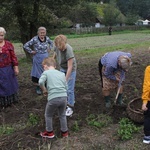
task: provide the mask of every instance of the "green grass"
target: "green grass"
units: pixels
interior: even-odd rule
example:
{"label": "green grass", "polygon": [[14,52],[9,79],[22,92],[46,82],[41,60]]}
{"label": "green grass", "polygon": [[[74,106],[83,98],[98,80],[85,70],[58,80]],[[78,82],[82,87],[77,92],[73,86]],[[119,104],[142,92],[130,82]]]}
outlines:
{"label": "green grass", "polygon": [[100,36],[88,37],[82,38],[68,39],[68,43],[72,46],[75,52],[79,50],[90,50],[94,49],[93,52],[93,53],[98,49],[102,50],[103,49],[109,50],[116,49],[122,49],[127,48],[127,49],[131,47],[131,48],[133,47],[134,48],[137,44],[137,46],[141,46],[141,44],[146,43],[150,45],[149,36],[149,34],[139,33],[130,33],[126,34],[121,34],[109,36]]}
{"label": "green grass", "polygon": [[77,132],[81,129],[80,128],[78,122],[79,121],[75,121],[71,128],[72,131]]}
{"label": "green grass", "polygon": [[[116,34],[109,36],[110,35],[103,36],[99,36],[99,34],[94,34],[76,35],[68,35],[70,36],[68,39],[68,43],[73,47],[75,54],[86,56],[92,55],[92,57],[98,56],[100,54],[111,51],[117,50],[126,51],[138,48],[139,47],[149,47],[150,43],[149,36],[150,31],[148,30],[139,30],[134,32],[128,31],[122,31],[122,33],[120,34]],[[14,43],[15,51],[18,54],[16,55],[21,55],[22,53],[25,57],[25,54],[23,50],[22,45],[21,43]]]}
{"label": "green grass", "polygon": [[82,50],[78,51],[80,50],[75,50],[75,54],[79,54],[77,55],[87,57],[90,55],[90,57],[95,57],[104,53],[107,52],[118,50],[122,51],[126,51],[134,49],[141,47],[148,47],[150,44],[149,42],[141,42],[143,43],[138,43],[130,44],[126,45],[128,44],[122,44],[114,46],[106,47],[99,48],[95,49],[86,49]]}
{"label": "green grass", "polygon": [[38,124],[40,120],[38,116],[36,114],[30,113],[29,116],[27,123],[27,125],[32,126],[34,126]]}
{"label": "green grass", "polygon": [[112,122],[112,118],[110,116],[103,114],[96,115],[92,114],[88,115],[90,116],[87,116],[86,120],[88,125],[89,125],[97,129],[101,129],[101,128],[109,126]]}
{"label": "green grass", "polygon": [[[109,34],[106,32],[102,33],[104,32],[100,33],[95,33],[91,34],[93,33],[81,34],[70,34],[66,35],[68,39],[77,38],[94,37],[92,36],[106,36]],[[113,35],[120,34],[135,33],[145,33],[149,34],[150,32],[150,30],[145,29],[147,30],[144,29],[142,30],[138,30],[134,31],[130,30],[114,31],[112,33]],[[50,37],[53,41],[56,36],[52,36]]]}
{"label": "green grass", "polygon": [[0,136],[4,134],[10,134],[14,132],[16,130],[14,128],[8,125],[1,125],[0,128]]}

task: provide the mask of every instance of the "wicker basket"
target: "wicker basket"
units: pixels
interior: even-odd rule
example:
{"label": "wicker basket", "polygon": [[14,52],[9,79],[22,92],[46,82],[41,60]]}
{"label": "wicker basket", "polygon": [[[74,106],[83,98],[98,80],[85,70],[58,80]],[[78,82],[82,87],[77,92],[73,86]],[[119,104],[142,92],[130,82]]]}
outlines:
{"label": "wicker basket", "polygon": [[143,123],[144,121],[144,115],[142,110],[141,109],[142,105],[142,101],[141,98],[136,98],[132,100],[128,103],[127,110],[128,115],[132,121],[133,120],[135,122],[139,123]]}

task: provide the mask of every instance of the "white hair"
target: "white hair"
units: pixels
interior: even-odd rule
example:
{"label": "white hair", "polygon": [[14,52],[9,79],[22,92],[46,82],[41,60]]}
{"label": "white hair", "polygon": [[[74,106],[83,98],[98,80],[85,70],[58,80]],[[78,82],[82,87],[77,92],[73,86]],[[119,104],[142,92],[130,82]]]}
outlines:
{"label": "white hair", "polygon": [[2,27],[0,27],[0,32],[1,32],[5,34],[6,34],[6,30]]}
{"label": "white hair", "polygon": [[46,32],[46,28],[44,27],[39,27],[38,29],[38,33],[40,30],[45,30]]}

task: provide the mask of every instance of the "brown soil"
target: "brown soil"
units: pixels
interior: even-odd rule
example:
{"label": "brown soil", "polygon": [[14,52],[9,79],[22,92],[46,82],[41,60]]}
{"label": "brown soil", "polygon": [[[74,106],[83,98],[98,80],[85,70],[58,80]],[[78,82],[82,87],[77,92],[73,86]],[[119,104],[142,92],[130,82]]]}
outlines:
{"label": "brown soil", "polygon": [[[117,129],[119,125],[118,123],[121,118],[128,117],[127,113],[126,108],[122,107],[113,107],[109,110],[106,110],[104,106],[104,102],[101,90],[101,84],[99,75],[98,70],[98,63],[100,56],[96,58],[80,58],[76,55],[78,64],[76,87],[75,89],[76,101],[73,116],[68,118],[69,138],[63,140],[60,136],[60,129],[59,120],[57,114],[55,114],[54,121],[54,130],[57,137],[51,140],[42,139],[39,134],[41,131],[45,130],[45,126],[44,113],[46,102],[47,102],[46,97],[38,96],[35,92],[35,88],[30,79],[30,72],[31,64],[27,65],[20,65],[20,75],[18,76],[19,86],[20,84],[19,93],[19,103],[5,109],[2,109],[0,113],[0,125],[12,125],[16,129],[14,133],[0,136],[0,149],[3,150],[45,150],[78,150],[98,150],[103,149],[107,150],[124,149],[130,150],[139,149],[148,149],[148,145],[142,145],[143,131],[135,135],[132,140],[126,141],[121,141],[117,136]],[[150,57],[148,48],[132,50],[133,59],[133,64],[131,69],[126,75],[126,80],[124,90],[124,103],[129,104],[127,103],[133,99],[141,96],[143,77],[144,71],[146,66],[149,65]],[[104,127],[100,130],[95,129],[87,124],[86,119],[90,114],[104,114],[108,115],[112,118],[113,122],[108,126]],[[40,119],[39,123],[34,126],[27,126],[28,118],[31,113],[37,115]],[[79,131],[75,131],[71,128],[78,122]],[[115,93],[112,93],[112,102],[115,97]]]}

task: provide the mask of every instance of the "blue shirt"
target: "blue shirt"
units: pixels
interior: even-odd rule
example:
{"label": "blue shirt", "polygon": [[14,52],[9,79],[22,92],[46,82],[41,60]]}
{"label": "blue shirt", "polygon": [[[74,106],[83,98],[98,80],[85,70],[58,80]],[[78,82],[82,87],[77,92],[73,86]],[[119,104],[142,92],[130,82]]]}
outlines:
{"label": "blue shirt", "polygon": [[32,51],[36,51],[36,53],[45,53],[49,50],[52,49],[53,45],[53,43],[48,36],[46,36],[44,41],[41,41],[38,36],[36,36],[31,39],[31,40],[24,44],[24,46],[23,46],[25,50],[29,53],[32,53]]}
{"label": "blue shirt", "polygon": [[120,56],[129,56],[127,57],[131,58],[131,54],[129,53],[119,51],[115,51],[113,52],[109,52],[104,55],[101,59],[101,64],[105,67],[104,74],[107,78],[114,80],[116,80],[116,78],[114,74],[116,73],[114,72],[121,71],[121,79],[123,80],[125,77],[125,72],[120,68],[118,64],[118,60]]}

